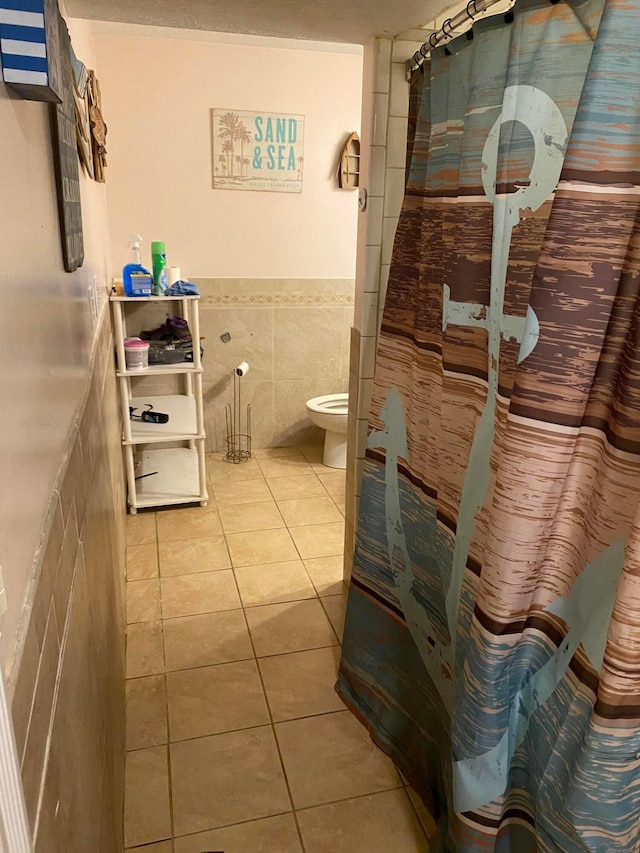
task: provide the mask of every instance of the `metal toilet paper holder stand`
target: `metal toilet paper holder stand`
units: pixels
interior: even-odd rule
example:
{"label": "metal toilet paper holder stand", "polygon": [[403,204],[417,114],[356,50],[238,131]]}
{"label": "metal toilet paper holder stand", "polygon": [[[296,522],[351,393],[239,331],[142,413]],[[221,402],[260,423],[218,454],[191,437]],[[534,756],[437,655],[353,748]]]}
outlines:
{"label": "metal toilet paper holder stand", "polygon": [[249,366],[246,362],[243,362],[232,371],[233,391],[233,403],[227,403],[225,407],[226,433],[227,450],[224,460],[237,464],[246,461],[251,458],[252,431],[251,426],[251,404],[246,405],[244,431],[242,424],[241,381],[243,376],[247,373]]}

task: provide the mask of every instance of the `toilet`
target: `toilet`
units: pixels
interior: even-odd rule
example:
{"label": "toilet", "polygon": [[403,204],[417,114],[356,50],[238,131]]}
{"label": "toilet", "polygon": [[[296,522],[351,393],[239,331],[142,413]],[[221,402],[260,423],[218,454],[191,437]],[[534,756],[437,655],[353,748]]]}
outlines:
{"label": "toilet", "polygon": [[348,393],[339,393],[316,397],[306,402],[307,411],[312,422],[321,428],[326,430],[324,448],[323,464],[328,467],[346,469],[347,436]]}

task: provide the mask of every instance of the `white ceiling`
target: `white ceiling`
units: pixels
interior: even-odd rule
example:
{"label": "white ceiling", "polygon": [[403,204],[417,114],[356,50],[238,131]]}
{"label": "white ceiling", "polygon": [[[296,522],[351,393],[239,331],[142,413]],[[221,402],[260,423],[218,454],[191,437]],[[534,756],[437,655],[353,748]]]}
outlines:
{"label": "white ceiling", "polygon": [[275,37],[344,43],[365,44],[372,36],[392,37],[435,18],[451,4],[450,0],[348,0],[207,0],[105,0],[66,0],[65,4],[71,16],[96,20]]}

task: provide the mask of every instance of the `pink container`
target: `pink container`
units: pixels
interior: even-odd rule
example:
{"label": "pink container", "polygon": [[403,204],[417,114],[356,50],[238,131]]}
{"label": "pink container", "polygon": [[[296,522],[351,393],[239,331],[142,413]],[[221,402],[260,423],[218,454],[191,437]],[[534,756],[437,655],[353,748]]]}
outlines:
{"label": "pink container", "polygon": [[126,366],[128,370],[143,370],[148,368],[148,361],[149,343],[138,338],[126,338],[124,343]]}

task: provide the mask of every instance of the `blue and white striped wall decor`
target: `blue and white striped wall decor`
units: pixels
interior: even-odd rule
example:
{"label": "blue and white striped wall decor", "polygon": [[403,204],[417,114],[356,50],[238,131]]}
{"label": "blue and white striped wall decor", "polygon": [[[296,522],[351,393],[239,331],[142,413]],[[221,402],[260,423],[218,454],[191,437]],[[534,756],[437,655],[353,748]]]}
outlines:
{"label": "blue and white striped wall decor", "polygon": [[2,64],[2,75],[4,82],[23,98],[30,100],[61,102],[60,57],[57,0],[0,0],[0,56]]}

